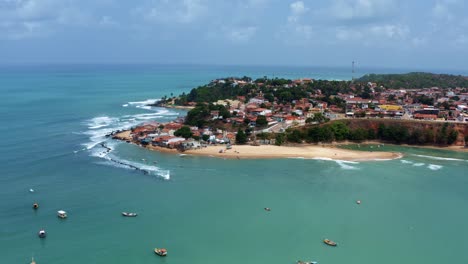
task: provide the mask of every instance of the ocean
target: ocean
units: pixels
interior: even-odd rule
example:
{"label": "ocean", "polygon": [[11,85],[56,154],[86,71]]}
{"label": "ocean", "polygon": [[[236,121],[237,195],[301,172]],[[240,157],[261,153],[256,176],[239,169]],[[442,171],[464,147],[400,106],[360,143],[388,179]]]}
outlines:
{"label": "ocean", "polygon": [[[316,260],[321,264],[468,263],[468,227],[468,190],[468,154],[442,150],[414,148],[385,145],[377,150],[400,151],[405,156],[398,160],[361,162],[333,161],[322,159],[231,160],[152,152],[127,143],[114,141],[104,136],[109,132],[153,120],[165,122],[186,114],[183,110],[148,107],[147,103],[167,95],[176,95],[220,77],[235,76],[294,78],[306,77],[343,80],[353,78],[349,69],[302,67],[160,65],[16,65],[0,67],[1,120],[0,133],[4,139],[0,141],[0,235],[1,263],[28,263],[33,255],[38,264],[53,263],[204,263],[294,263],[298,260]],[[356,76],[368,73],[407,72],[407,70],[361,69]],[[169,253],[165,259],[153,254],[154,247],[166,247]],[[56,210],[67,210],[69,218],[63,220],[56,217]],[[328,247],[322,241],[326,237],[339,243],[336,248]],[[120,215],[122,211],[138,212],[137,218],[125,218]],[[39,239],[36,233],[42,228],[47,231],[47,238]],[[100,143],[104,143],[113,150],[107,153]],[[31,209],[34,202],[39,203],[39,210]],[[370,145],[362,145],[360,149],[371,149]]]}

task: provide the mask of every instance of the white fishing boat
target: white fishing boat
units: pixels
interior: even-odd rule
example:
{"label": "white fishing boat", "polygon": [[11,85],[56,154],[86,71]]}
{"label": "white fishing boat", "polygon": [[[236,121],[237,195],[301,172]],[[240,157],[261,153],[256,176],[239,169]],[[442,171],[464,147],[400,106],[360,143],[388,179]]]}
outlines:
{"label": "white fishing boat", "polygon": [[127,212],[122,212],[122,216],[129,217],[136,217],[138,214],[137,213]]}
{"label": "white fishing boat", "polygon": [[158,255],[161,256],[167,256],[167,250],[163,248],[155,248],[154,252]]}
{"label": "white fishing boat", "polygon": [[45,238],[46,236],[46,234],[45,229],[44,231],[43,229],[39,231],[38,234],[39,238]]}
{"label": "white fishing boat", "polygon": [[63,210],[59,210],[58,212],[57,210],[57,216],[62,219],[68,218],[67,217],[67,212]]}
{"label": "white fishing boat", "polygon": [[318,264],[318,262],[314,261],[303,261],[299,260],[298,259],[297,264]]}

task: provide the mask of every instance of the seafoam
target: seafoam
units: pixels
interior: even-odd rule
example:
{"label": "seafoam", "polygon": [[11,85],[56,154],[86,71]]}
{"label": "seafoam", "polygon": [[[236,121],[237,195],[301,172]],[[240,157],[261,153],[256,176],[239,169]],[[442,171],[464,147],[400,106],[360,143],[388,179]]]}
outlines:
{"label": "seafoam", "polygon": [[[148,100],[124,103],[121,107],[128,108],[132,107],[146,112],[129,115],[125,115],[118,117],[114,117],[103,115],[92,118],[83,123],[88,128],[83,134],[88,136],[89,141],[82,144],[84,147],[81,151],[88,151],[90,156],[106,160],[104,162],[100,162],[100,164],[110,165],[121,168],[134,169],[140,170],[146,173],[156,175],[166,180],[170,180],[170,171],[162,169],[156,166],[141,163],[124,159],[113,154],[111,154],[119,142],[110,140],[106,135],[118,130],[125,130],[150,120],[155,120],[163,118],[172,119],[180,114],[164,108],[148,106],[148,104],[154,104],[159,99],[148,99]],[[80,152],[77,149],[74,153]]]}

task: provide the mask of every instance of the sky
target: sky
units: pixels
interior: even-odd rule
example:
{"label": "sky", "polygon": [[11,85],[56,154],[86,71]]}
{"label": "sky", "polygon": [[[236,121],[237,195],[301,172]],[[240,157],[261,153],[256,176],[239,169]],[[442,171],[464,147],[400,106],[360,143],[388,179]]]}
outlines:
{"label": "sky", "polygon": [[468,70],[468,3],[464,0],[287,0],[97,0],[0,0],[0,64],[25,63],[132,63],[178,64],[262,65],[335,66],[348,66],[354,59],[357,65],[394,68],[449,69]]}

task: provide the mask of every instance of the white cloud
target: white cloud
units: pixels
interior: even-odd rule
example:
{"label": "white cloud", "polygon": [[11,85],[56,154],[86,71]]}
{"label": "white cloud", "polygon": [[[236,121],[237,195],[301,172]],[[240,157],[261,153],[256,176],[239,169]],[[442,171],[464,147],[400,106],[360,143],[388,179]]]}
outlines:
{"label": "white cloud", "polygon": [[466,48],[466,46],[468,43],[468,35],[462,34],[463,35],[459,35],[455,40],[455,43],[459,45],[464,45]]}
{"label": "white cloud", "polygon": [[36,37],[48,35],[60,26],[79,26],[91,24],[92,17],[78,8],[76,2],[72,0],[67,1],[55,0],[0,0],[0,38],[9,39],[21,39],[31,37]]}
{"label": "white cloud", "polygon": [[290,8],[291,12],[295,15],[301,15],[310,9],[306,8],[303,1],[298,1],[290,4]]}
{"label": "white cloud", "polygon": [[364,40],[377,43],[382,40],[386,41],[391,40],[403,40],[408,38],[410,31],[409,27],[404,25],[395,24],[386,24],[382,25],[378,25],[359,27],[340,27],[336,29],[335,34],[336,39],[342,41],[359,41]]}
{"label": "white cloud", "polygon": [[435,18],[445,20],[451,20],[453,19],[453,15],[452,14],[449,10],[449,8],[446,3],[441,2],[437,2],[433,8],[432,9],[432,13]]}
{"label": "white cloud", "polygon": [[310,9],[305,6],[304,2],[301,1],[297,1],[290,4],[289,9],[290,7],[290,14],[288,17],[288,21],[291,22],[298,22],[301,16],[306,13]]}
{"label": "white cloud", "polygon": [[[303,45],[307,44],[311,40],[314,35],[314,30],[312,26],[305,23],[301,21],[302,17],[309,12],[309,8],[305,6],[304,1],[297,1],[289,4],[289,15],[287,18],[287,24],[281,28],[281,33],[282,31],[281,38],[288,44],[299,45]],[[284,36],[289,36],[285,39]]]}
{"label": "white cloud", "polygon": [[207,8],[201,0],[160,0],[155,2],[148,6],[143,6],[139,7],[134,11],[138,15],[142,15],[145,20],[155,22],[171,24],[175,23],[182,24],[187,24],[191,23],[200,18],[207,12]]}
{"label": "white cloud", "polygon": [[423,46],[427,44],[427,38],[423,37],[415,37],[413,38],[412,38],[411,42],[413,46],[418,47]]}
{"label": "white cloud", "polygon": [[370,33],[376,37],[384,37],[388,39],[403,39],[405,38],[409,35],[410,31],[408,27],[403,25],[393,25],[387,24],[389,25],[377,25],[370,27]]}
{"label": "white cloud", "polygon": [[331,7],[331,15],[336,18],[345,20],[356,19],[375,18],[383,16],[387,16],[396,10],[396,3],[392,0],[335,0]]}
{"label": "white cloud", "polygon": [[101,17],[98,23],[100,26],[107,27],[117,26],[118,24],[112,17],[105,15]]}
{"label": "white cloud", "polygon": [[227,29],[226,32],[226,37],[230,40],[237,43],[245,43],[251,40],[255,35],[257,31],[257,28],[253,26],[249,26],[247,27],[239,28]]}

